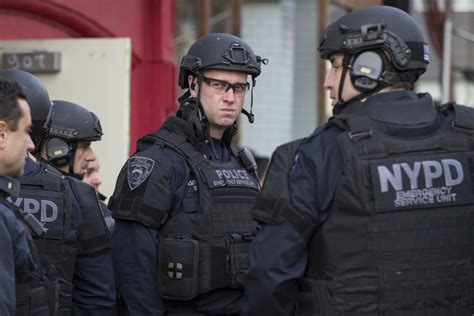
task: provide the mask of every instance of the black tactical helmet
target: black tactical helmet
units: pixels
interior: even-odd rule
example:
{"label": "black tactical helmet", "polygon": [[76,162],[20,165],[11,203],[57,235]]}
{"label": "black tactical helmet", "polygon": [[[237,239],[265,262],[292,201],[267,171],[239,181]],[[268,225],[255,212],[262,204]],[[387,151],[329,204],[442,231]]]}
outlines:
{"label": "black tactical helmet", "polygon": [[402,72],[414,70],[419,74],[425,72],[429,59],[429,51],[419,27],[413,18],[405,12],[399,9],[388,6],[373,6],[354,11],[342,17],[328,26],[325,31],[324,37],[319,46],[321,58],[328,59],[330,55],[336,52],[341,52],[353,55],[363,51],[380,49],[389,54],[395,68]]}
{"label": "black tactical helmet", "polygon": [[191,46],[186,55],[182,58],[178,81],[180,87],[184,89],[188,87],[188,76],[205,69],[217,69],[241,72],[249,74],[254,79],[259,75],[261,71],[260,67],[262,60],[260,56],[256,56],[251,48],[240,38],[230,34],[222,33],[211,33],[199,39]]}
{"label": "black tactical helmet", "polygon": [[51,123],[48,133],[48,138],[60,138],[67,142],[82,141],[95,141],[100,140],[103,134],[100,122],[98,118],[94,113],[89,111],[81,106],[67,101],[53,100],[53,109]]}
{"label": "black tactical helmet", "polygon": [[28,103],[29,104],[32,118],[32,129],[30,135],[35,145],[35,151],[39,149],[39,145],[46,136],[46,132],[50,123],[51,102],[50,101],[48,91],[42,82],[35,76],[25,71],[13,69],[0,71],[0,77],[8,80],[17,82],[26,94]]}

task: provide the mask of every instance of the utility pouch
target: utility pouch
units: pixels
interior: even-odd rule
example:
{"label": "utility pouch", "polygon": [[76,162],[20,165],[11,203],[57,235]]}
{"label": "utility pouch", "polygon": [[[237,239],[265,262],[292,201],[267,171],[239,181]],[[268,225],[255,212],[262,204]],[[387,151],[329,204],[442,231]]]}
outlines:
{"label": "utility pouch", "polygon": [[74,287],[72,284],[60,279],[59,282],[58,306],[58,315],[71,315],[72,311],[72,294]]}
{"label": "utility pouch", "polygon": [[199,269],[199,241],[192,239],[181,238],[176,239],[164,238],[159,241],[158,252],[158,268],[159,266],[158,281],[160,294],[163,298],[173,300],[189,300],[197,296],[198,292]]}
{"label": "utility pouch", "polygon": [[232,235],[229,243],[228,241],[228,246],[230,258],[229,263],[229,270],[231,278],[230,282],[230,287],[235,288],[243,288],[248,270],[249,266],[249,257],[248,253],[249,249],[249,243],[252,238],[246,239],[239,235]]}
{"label": "utility pouch", "polygon": [[41,285],[35,286],[37,285],[31,286],[27,283],[16,283],[16,295],[17,299],[16,306],[16,315],[21,316],[27,316],[31,315],[38,316],[48,316],[52,315],[49,310],[48,299],[47,293],[45,287]]}

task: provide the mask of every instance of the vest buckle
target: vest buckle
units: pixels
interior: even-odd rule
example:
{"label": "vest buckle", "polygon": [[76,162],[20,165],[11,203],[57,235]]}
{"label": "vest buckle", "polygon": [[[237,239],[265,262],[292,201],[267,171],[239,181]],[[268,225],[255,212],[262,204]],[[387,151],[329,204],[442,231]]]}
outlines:
{"label": "vest buckle", "polygon": [[373,134],[372,129],[367,130],[355,132],[349,132],[349,136],[350,140],[355,140],[372,137]]}

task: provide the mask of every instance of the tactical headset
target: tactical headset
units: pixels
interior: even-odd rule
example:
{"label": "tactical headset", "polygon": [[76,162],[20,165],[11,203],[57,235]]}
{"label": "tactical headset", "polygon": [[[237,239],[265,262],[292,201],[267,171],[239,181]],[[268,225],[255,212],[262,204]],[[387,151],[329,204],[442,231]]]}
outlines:
{"label": "tactical headset", "polygon": [[352,56],[349,62],[350,72],[350,77],[351,81],[355,88],[363,92],[369,92],[375,90],[379,84],[383,81],[382,75],[384,71],[384,65],[383,60],[379,53],[372,51],[365,51],[357,55]]}
{"label": "tactical headset", "polygon": [[46,141],[46,152],[47,160],[52,163],[58,166],[68,165],[74,158],[74,154],[77,147],[77,142],[72,142],[68,143],[62,139],[58,138],[51,138]]}

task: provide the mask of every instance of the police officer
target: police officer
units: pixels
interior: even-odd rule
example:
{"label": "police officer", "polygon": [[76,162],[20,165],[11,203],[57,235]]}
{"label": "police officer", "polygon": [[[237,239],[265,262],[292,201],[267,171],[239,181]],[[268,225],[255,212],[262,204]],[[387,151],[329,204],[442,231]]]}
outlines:
{"label": "police officer", "polygon": [[[96,115],[77,104],[65,101],[55,100],[53,104],[50,124],[47,129],[45,138],[40,142],[39,149],[36,155],[39,160],[47,163],[51,172],[56,171],[56,175],[63,175],[68,176],[69,184],[82,212],[82,227],[80,231],[82,235],[79,244],[77,261],[89,262],[93,256],[98,264],[92,270],[74,271],[73,286],[74,284],[73,301],[73,314],[110,312],[114,302],[115,294],[115,288],[110,249],[110,236],[104,220],[103,215],[95,189],[80,181],[86,172],[89,163],[95,159],[95,155],[91,147],[91,142],[100,140],[103,133],[99,120]],[[50,224],[57,223],[56,219],[50,218]],[[78,308],[74,305],[77,301]],[[47,208],[41,211],[47,212]]]}
{"label": "police officer", "polygon": [[40,235],[45,233],[43,226],[31,215],[25,214],[10,202],[10,198],[17,198],[20,190],[20,183],[10,177],[18,177],[23,174],[26,152],[34,147],[33,143],[28,133],[31,126],[31,116],[25,94],[16,83],[0,79],[0,241],[2,252],[0,260],[0,315],[55,315],[56,291],[54,280],[49,280],[41,266],[34,246],[31,242],[30,228],[32,234]]}
{"label": "police officer", "polygon": [[25,175],[21,179],[22,186],[21,197],[14,203],[34,215],[44,223],[48,231],[43,237],[34,239],[43,262],[49,265],[54,264],[58,273],[65,281],[61,286],[59,309],[59,315],[90,315],[111,313],[115,298],[115,287],[110,250],[110,238],[102,214],[95,190],[81,181],[67,175],[80,178],[86,168],[89,139],[100,139],[102,132],[97,117],[90,112],[76,105],[58,103],[57,109],[53,110],[46,88],[39,79],[28,73],[17,70],[5,70],[0,72],[0,77],[8,78],[16,81],[21,85],[30,101],[33,125],[31,136],[35,144],[34,154],[41,163],[37,163],[28,157],[25,166]]}
{"label": "police officer", "polygon": [[91,146],[92,141],[99,141],[103,134],[99,119],[94,113],[77,104],[68,101],[54,100],[53,103],[51,124],[48,130],[48,134],[46,138],[42,143],[40,155],[43,160],[54,166],[62,173],[76,178],[82,180],[87,172],[89,164],[96,159],[96,155]]}
{"label": "police officer", "polygon": [[256,77],[260,74],[261,60],[243,40],[230,34],[210,34],[197,40],[182,59],[179,76],[179,86],[188,91],[180,98],[179,112],[167,119],[159,130],[145,136],[138,141],[137,151],[125,164],[118,178],[114,193],[109,204],[116,222],[113,253],[118,288],[127,310],[133,315],[234,315],[240,312],[243,282],[248,266],[248,244],[255,234],[258,225],[249,216],[258,188],[252,160],[246,149],[238,154],[230,144],[236,130],[236,121],[241,111],[253,119],[252,114],[243,109],[247,89],[254,86]]}
{"label": "police officer", "polygon": [[[335,116],[300,144],[288,177],[289,200],[278,200],[274,179],[279,177],[270,166],[262,196],[256,204],[255,216],[266,223],[252,244],[250,252],[251,260],[246,289],[248,300],[244,315],[472,315],[472,246],[474,199],[472,188],[474,120],[473,109],[451,103],[436,109],[429,94],[415,94],[412,89],[419,76],[425,72],[429,59],[429,52],[419,27],[410,15],[394,7],[374,6],[351,12],[328,26],[319,48],[321,57],[332,62],[324,84],[330,94]],[[287,145],[277,152],[278,163],[291,155]]]}

